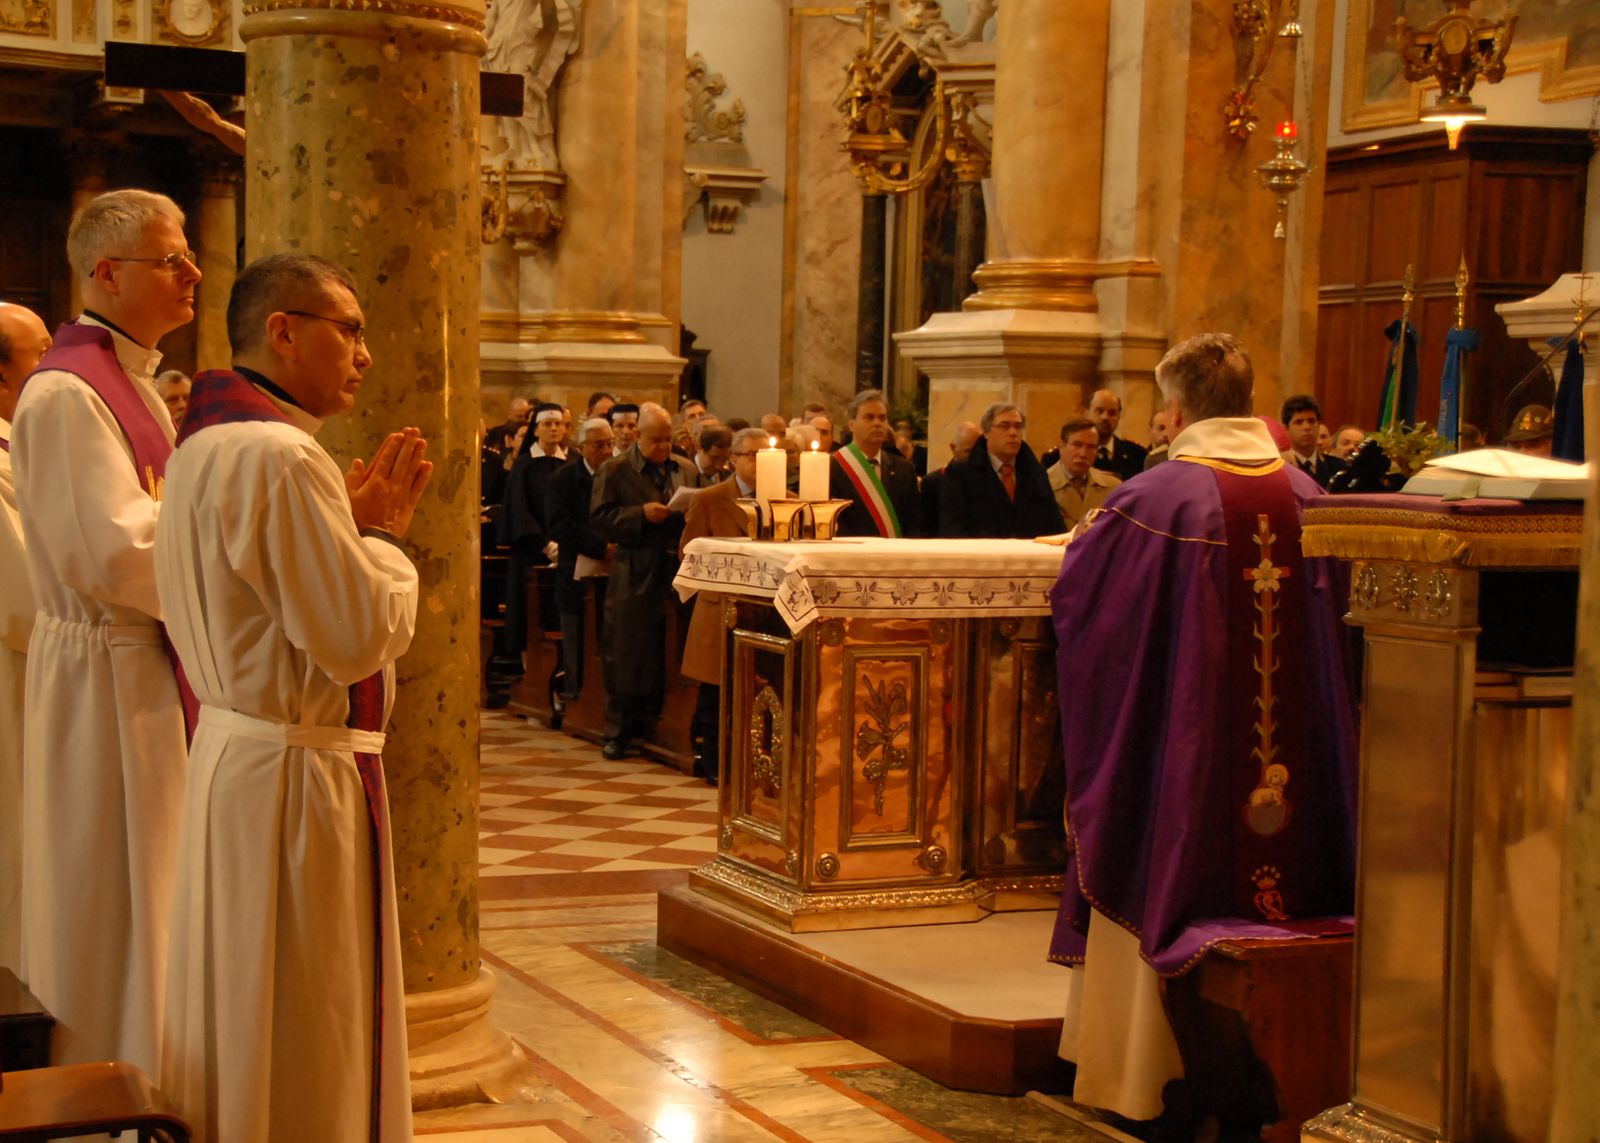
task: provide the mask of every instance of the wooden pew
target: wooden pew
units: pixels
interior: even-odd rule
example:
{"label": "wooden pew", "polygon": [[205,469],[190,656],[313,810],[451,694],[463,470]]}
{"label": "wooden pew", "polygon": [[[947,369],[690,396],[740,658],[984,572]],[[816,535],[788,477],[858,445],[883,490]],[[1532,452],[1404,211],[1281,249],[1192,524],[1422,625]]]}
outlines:
{"label": "wooden pew", "polygon": [[1270,1143],[1294,1143],[1300,1139],[1300,1125],[1322,1111],[1346,1102],[1350,1096],[1353,963],[1353,937],[1346,936],[1294,941],[1235,940],[1219,942],[1189,974],[1166,981],[1163,1001],[1184,1061],[1185,1079],[1176,1109],[1179,1118],[1195,1123],[1208,1116],[1217,1116],[1224,1124],[1256,1130]]}

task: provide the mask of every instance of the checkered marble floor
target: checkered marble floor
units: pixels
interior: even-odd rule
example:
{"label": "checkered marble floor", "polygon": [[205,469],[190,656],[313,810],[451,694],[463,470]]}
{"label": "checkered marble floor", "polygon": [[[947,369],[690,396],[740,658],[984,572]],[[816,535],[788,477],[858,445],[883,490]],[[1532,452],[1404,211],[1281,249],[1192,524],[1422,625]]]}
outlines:
{"label": "checkered marble floor", "polygon": [[480,869],[482,878],[579,873],[633,873],[683,870],[701,865],[715,855],[716,791],[703,782],[645,758],[605,761],[597,746],[498,711],[484,711],[481,720]]}

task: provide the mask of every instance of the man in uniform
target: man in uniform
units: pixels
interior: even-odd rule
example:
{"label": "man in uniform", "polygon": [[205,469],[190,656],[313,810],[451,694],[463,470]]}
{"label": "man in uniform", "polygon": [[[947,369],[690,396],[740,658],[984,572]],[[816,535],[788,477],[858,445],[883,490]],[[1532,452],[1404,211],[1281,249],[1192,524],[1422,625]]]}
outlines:
{"label": "man in uniform", "polygon": [[184,804],[161,1083],[203,1143],[270,1143],[277,1140],[410,1140],[411,1129],[404,998],[381,751],[393,690],[393,664],[412,641],[419,596],[418,573],[400,545],[432,470],[417,429],[390,434],[371,461],[342,472],[313,437],[325,418],[350,411],[369,364],[362,313],[349,272],[313,255],[272,255],[247,266],[233,286],[227,314],[234,369],[200,374],[168,474],[167,501],[155,549],[156,577],[172,636],[203,703]]}
{"label": "man in uniform", "polygon": [[25,381],[52,343],[50,333],[38,316],[22,305],[0,303],[0,965],[20,971],[21,905],[23,730],[27,647],[36,615],[10,459],[11,421]]}
{"label": "man in uniform", "polygon": [[671,418],[659,405],[640,412],[638,440],[621,455],[606,463],[595,477],[590,525],[596,536],[616,546],[607,590],[602,650],[608,696],[602,754],[613,760],[632,752],[634,743],[651,737],[661,711],[666,685],[666,608],[678,562],[678,543],[684,519],[666,507],[679,487],[694,485],[693,466],[671,452]]}
{"label": "man in uniform", "polygon": [[1067,781],[1067,822],[1073,856],[1050,958],[1072,966],[1061,1054],[1078,1062],[1073,1099],[1141,1121],[1162,1115],[1162,1086],[1185,1072],[1162,1006],[1160,978],[1188,971],[1211,944],[1231,936],[1285,937],[1342,928],[1353,901],[1356,743],[1336,566],[1300,555],[1301,511],[1322,493],[1310,477],[1286,464],[1261,421],[1251,416],[1253,375],[1248,358],[1232,337],[1211,333],[1173,347],[1157,368],[1174,430],[1169,460],[1113,491],[1101,512],[1067,547],[1052,601],[1060,649],[1058,675]]}
{"label": "man in uniform", "polygon": [[1121,398],[1111,391],[1102,389],[1092,395],[1088,409],[1088,417],[1096,427],[1098,438],[1097,455],[1094,466],[1125,481],[1143,471],[1147,453],[1146,449],[1117,435],[1122,409]]}
{"label": "man in uniform", "polygon": [[164,637],[152,548],[174,426],[155,386],[159,338],[192,320],[198,272],[184,237],[182,213],[168,197],[134,189],[102,194],[80,208],[68,229],[68,257],[85,301],[81,317],[61,328],[18,402],[11,453],[38,614],[29,645],[24,760],[22,969],[32,992],[56,1018],[51,1054],[55,1063],[123,1059],[155,1076],[159,1066],[169,918],[186,760],[184,691]]}
{"label": "man in uniform", "polygon": [[870,389],[857,392],[849,405],[850,444],[833,454],[830,479],[830,496],[835,499],[847,499],[853,501],[838,517],[838,534],[844,536],[904,537],[921,535],[920,501],[916,475],[911,462],[886,445],[889,439],[888,401],[880,390]]}

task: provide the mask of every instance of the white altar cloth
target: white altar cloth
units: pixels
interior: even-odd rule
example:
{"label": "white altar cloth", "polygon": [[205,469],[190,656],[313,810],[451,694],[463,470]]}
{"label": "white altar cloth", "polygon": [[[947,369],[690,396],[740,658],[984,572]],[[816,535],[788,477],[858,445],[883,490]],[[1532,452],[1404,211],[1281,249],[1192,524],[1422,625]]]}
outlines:
{"label": "white altar cloth", "polygon": [[1024,540],[996,539],[973,540],[856,538],[783,543],[704,537],[689,542],[673,584],[683,599],[708,591],[770,600],[795,634],[820,617],[881,617],[907,613],[960,617],[1034,616],[1050,613],[1048,593],[1058,577],[1064,548]]}

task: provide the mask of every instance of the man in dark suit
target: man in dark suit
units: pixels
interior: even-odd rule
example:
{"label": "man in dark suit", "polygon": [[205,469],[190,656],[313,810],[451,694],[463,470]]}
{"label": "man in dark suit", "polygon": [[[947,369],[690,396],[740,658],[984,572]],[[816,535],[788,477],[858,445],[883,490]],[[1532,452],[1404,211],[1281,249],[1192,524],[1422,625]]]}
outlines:
{"label": "man in dark suit", "polygon": [[1309,475],[1323,488],[1327,488],[1333,476],[1344,469],[1345,462],[1322,451],[1317,444],[1321,422],[1319,405],[1310,395],[1300,394],[1289,397],[1283,404],[1280,418],[1289,436],[1290,448],[1285,454],[1285,459]]}
{"label": "man in dark suit", "polygon": [[889,438],[888,404],[881,390],[871,389],[858,392],[850,403],[848,423],[852,442],[833,455],[830,483],[830,497],[854,501],[839,517],[838,534],[844,536],[874,536],[897,537],[922,535],[922,526],[916,474],[910,462],[885,445]]}
{"label": "man in dark suit", "polygon": [[599,561],[606,557],[606,543],[589,528],[590,507],[595,473],[612,456],[613,430],[604,417],[594,417],[579,425],[575,457],[551,476],[546,486],[545,527],[557,546],[555,597],[562,637],[563,688],[561,697],[568,703],[575,701],[582,692],[586,625],[585,621],[586,583],[594,583],[597,605],[603,606],[605,577],[582,580],[575,578],[576,562],[580,555]]}
{"label": "man in dark suit", "polygon": [[1109,390],[1101,389],[1093,394],[1088,409],[1089,418],[1094,424],[1100,440],[1094,467],[1111,473],[1124,482],[1143,471],[1148,450],[1115,434],[1123,411],[1120,396]]}
{"label": "man in dark suit", "polygon": [[923,514],[927,524],[926,531],[931,535],[940,535],[940,502],[948,467],[967,458],[976,442],[983,435],[979,424],[969,421],[961,421],[952,425],[949,445],[951,456],[947,464],[931,472],[922,480],[920,488]]}
{"label": "man in dark suit", "polygon": [[666,507],[679,487],[694,486],[694,466],[671,452],[672,424],[664,409],[646,406],[639,414],[639,438],[627,451],[604,464],[595,477],[590,525],[597,536],[616,546],[605,605],[602,656],[608,694],[603,756],[614,760],[630,753],[635,742],[651,737],[661,710],[666,688],[666,608],[678,562],[678,545],[684,518]]}
{"label": "man in dark suit", "polygon": [[1040,535],[1054,535],[1064,530],[1061,516],[1044,470],[1024,440],[1025,418],[1018,406],[1007,401],[990,405],[979,423],[984,435],[976,441],[966,460],[949,465],[940,495],[939,535],[950,537],[1031,538]]}

